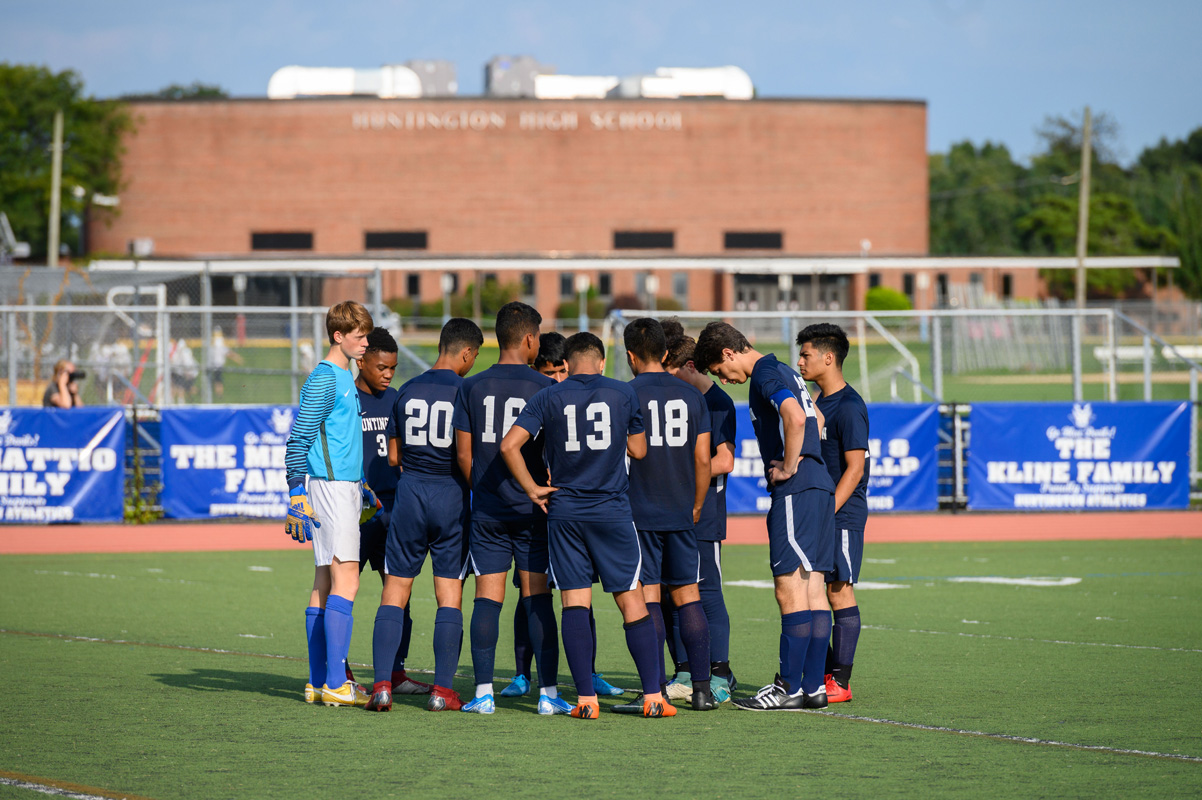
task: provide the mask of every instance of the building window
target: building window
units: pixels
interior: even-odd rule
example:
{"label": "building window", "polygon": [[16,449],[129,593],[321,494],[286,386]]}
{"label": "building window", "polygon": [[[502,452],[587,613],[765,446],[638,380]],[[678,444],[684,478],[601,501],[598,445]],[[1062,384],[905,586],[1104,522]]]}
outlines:
{"label": "building window", "polygon": [[971,285],[975,286],[979,286],[983,284],[983,277],[982,273],[974,272],[969,274],[969,281]]}
{"label": "building window", "polygon": [[913,302],[915,281],[915,277],[913,273],[903,273],[903,293]]}
{"label": "building window", "polygon": [[685,272],[674,272],[672,277],[673,295],[686,309],[688,306],[689,282],[689,273]]}
{"label": "building window", "polygon": [[613,237],[613,249],[674,249],[674,232],[670,231],[615,231]]}
{"label": "building window", "polygon": [[409,298],[420,298],[420,286],[421,278],[420,274],[413,273],[406,275],[406,293]]}
{"label": "building window", "polygon": [[868,280],[869,288],[874,288],[880,285],[881,281],[881,277],[879,273],[869,273]]}
{"label": "building window", "polygon": [[1004,273],[1001,277],[1002,279],[1001,283],[1002,297],[1005,299],[1010,299],[1013,294],[1013,276],[1009,273]]}
{"label": "building window", "polygon": [[313,250],[313,232],[266,232],[256,233],[252,232],[251,237],[251,250]]}
{"label": "building window", "polygon": [[724,247],[729,250],[738,249],[782,250],[783,246],[783,235],[780,231],[770,232],[753,232],[729,231],[724,233]]}
{"label": "building window", "polygon": [[560,294],[561,298],[571,298],[575,296],[575,287],[574,283],[575,277],[574,273],[570,272],[560,272]]}
{"label": "building window", "polygon": [[498,284],[499,282],[497,273],[493,272],[488,272],[481,275],[481,285],[486,287],[489,283]]}
{"label": "building window", "polygon": [[535,295],[535,273],[527,272],[521,274],[520,282],[522,296],[531,297]]}
{"label": "building window", "polygon": [[387,250],[425,250],[428,246],[428,236],[426,231],[369,231],[364,234],[364,246],[366,250],[382,249]]}
{"label": "building window", "polygon": [[608,298],[612,296],[612,274],[607,272],[600,272],[598,275],[597,292],[600,297]]}
{"label": "building window", "polygon": [[947,273],[938,273],[936,277],[937,299],[937,303],[946,305],[949,298],[949,281]]}

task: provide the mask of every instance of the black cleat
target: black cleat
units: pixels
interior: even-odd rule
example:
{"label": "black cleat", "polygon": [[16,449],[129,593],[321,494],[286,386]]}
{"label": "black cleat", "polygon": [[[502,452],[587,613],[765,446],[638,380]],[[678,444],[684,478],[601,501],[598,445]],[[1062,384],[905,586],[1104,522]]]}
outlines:
{"label": "black cleat", "polygon": [[613,712],[621,714],[638,715],[642,715],[644,710],[644,694],[640,691],[631,701],[614,705],[609,709]]}
{"label": "black cleat", "polygon": [[703,684],[695,684],[693,688],[690,702],[693,710],[704,711],[713,710],[718,708],[719,704],[712,695],[708,681]]}
{"label": "black cleat", "polygon": [[734,705],[738,708],[750,710],[790,710],[819,709],[828,707],[825,686],[811,696],[801,692],[795,695],[791,694],[789,684],[778,674],[773,683],[763,688],[753,697],[733,700]]}

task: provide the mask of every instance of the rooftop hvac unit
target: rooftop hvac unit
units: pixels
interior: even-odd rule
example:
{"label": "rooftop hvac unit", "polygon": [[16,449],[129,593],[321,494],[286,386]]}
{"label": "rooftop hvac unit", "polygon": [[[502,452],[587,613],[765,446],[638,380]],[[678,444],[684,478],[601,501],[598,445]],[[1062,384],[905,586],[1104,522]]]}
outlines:
{"label": "rooftop hvac unit", "polygon": [[413,71],[417,76],[421,85],[421,97],[438,97],[455,96],[458,92],[457,75],[454,63],[446,60],[424,60],[419,59],[405,61],[403,65]]}
{"label": "rooftop hvac unit", "polygon": [[497,97],[536,97],[536,80],[538,76],[555,74],[555,66],[540,64],[532,56],[496,56],[485,65],[485,89],[487,95]]}
{"label": "rooftop hvac unit", "polygon": [[272,99],[288,99],[307,96],[349,96],[356,95],[377,96],[383,98],[417,98],[423,96],[423,83],[417,72],[405,65],[388,65],[378,69],[364,69],[290,66],[279,69],[272,75],[268,85],[268,97]]}
{"label": "rooftop hvac unit", "polygon": [[617,76],[584,76],[539,74],[535,76],[535,96],[540,99],[604,99],[619,83]]}
{"label": "rooftop hvac unit", "polygon": [[625,98],[640,98],[720,97],[735,100],[746,100],[754,97],[754,87],[748,74],[739,67],[727,66],[711,68],[678,68],[662,67],[657,69],[654,75],[636,75],[622,79],[613,94]]}

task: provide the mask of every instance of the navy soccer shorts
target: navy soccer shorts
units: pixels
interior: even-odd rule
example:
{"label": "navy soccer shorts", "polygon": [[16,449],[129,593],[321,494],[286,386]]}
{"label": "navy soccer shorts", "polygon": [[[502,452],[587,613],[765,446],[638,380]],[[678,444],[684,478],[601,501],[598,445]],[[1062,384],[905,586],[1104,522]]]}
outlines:
{"label": "navy soccer shorts", "polygon": [[834,569],[827,573],[826,583],[841,581],[856,584],[860,575],[864,542],[864,531],[837,528],[835,532],[835,544]]}
{"label": "navy soccer shorts", "polygon": [[807,572],[828,572],[834,568],[834,498],[832,493],[823,489],[815,488],[780,497],[773,497],[772,504],[767,516],[771,568],[773,576],[786,575],[799,568]]}
{"label": "navy soccer shorts", "polygon": [[551,576],[557,589],[564,590],[590,588],[598,576],[605,592],[614,593],[632,590],[638,587],[641,568],[642,555],[637,532],[631,520],[552,520],[548,522],[548,536]]}
{"label": "navy soccer shorts", "polygon": [[414,579],[420,574],[425,558],[429,553],[434,576],[442,578],[463,579],[467,569],[467,540],[465,535],[469,520],[468,494],[461,486],[452,482],[424,482],[402,478],[397,486],[393,513],[386,543],[385,574]]}
{"label": "navy soccer shorts", "polygon": [[383,573],[388,529],[383,520],[388,518],[394,505],[395,495],[391,493],[377,495],[383,506],[384,515],[378,516],[360,525],[360,573],[368,565],[375,571]]}
{"label": "navy soccer shorts", "polygon": [[517,569],[528,572],[547,573],[549,566],[546,519],[538,517],[519,521],[501,521],[472,518],[469,539],[469,558],[472,571],[476,576],[508,572],[511,564],[516,564]]}
{"label": "navy soccer shorts", "polygon": [[700,563],[700,572],[699,589],[703,592],[722,592],[721,541],[698,541],[698,548]]}
{"label": "navy soccer shorts", "polygon": [[693,529],[675,531],[638,531],[639,543],[643,553],[641,580],[644,585],[665,584],[671,586],[683,586],[698,583],[700,579],[698,543]]}

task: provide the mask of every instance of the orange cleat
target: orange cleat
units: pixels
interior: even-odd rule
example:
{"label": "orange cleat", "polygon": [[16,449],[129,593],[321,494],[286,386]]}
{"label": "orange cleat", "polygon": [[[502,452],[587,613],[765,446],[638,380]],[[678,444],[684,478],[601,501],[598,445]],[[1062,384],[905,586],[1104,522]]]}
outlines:
{"label": "orange cleat", "polygon": [[673,706],[661,695],[656,699],[652,699],[644,696],[643,705],[643,716],[648,718],[671,717],[677,715],[677,709]]}
{"label": "orange cleat", "polygon": [[569,716],[580,719],[597,719],[599,716],[599,703],[595,700],[588,702],[578,702],[577,706],[571,710]]}
{"label": "orange cleat", "polygon": [[832,675],[829,674],[825,676],[825,686],[827,695],[828,703],[835,703],[852,701],[852,693],[849,687],[845,688],[840,685],[834,679]]}

